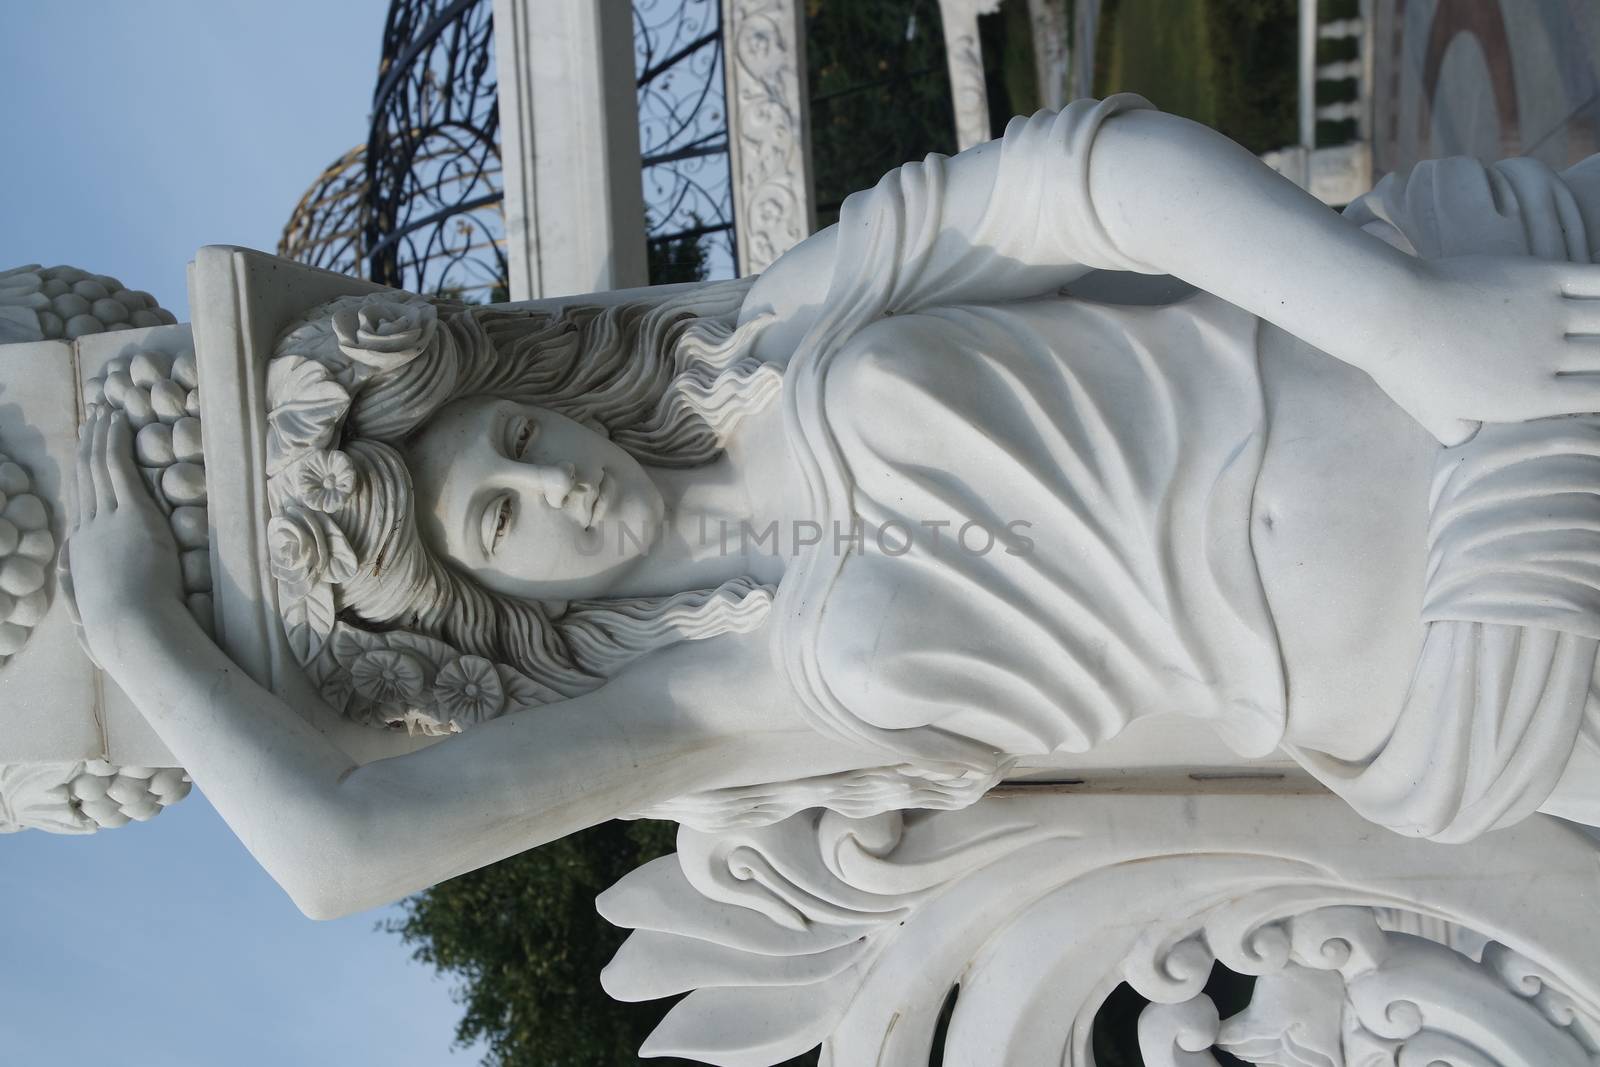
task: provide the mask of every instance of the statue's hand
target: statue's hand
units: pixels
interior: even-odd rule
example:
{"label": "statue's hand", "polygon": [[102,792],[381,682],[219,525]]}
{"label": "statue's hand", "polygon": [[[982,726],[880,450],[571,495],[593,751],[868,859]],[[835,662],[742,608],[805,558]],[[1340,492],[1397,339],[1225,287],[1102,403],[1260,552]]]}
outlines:
{"label": "statue's hand", "polygon": [[1480,422],[1516,422],[1551,416],[1600,411],[1600,267],[1524,257],[1466,256],[1419,262],[1423,284],[1418,305],[1401,310],[1407,321],[1399,333],[1400,345],[1393,358],[1368,369],[1380,385],[1446,446],[1471,437]]}
{"label": "statue's hand", "polygon": [[90,653],[114,673],[118,662],[118,629],[151,617],[159,607],[181,606],[181,580],[177,547],[168,524],[139,475],[133,456],[131,428],[124,413],[94,413],[82,426],[76,460],[77,520],[70,537],[70,572],[73,590]]}

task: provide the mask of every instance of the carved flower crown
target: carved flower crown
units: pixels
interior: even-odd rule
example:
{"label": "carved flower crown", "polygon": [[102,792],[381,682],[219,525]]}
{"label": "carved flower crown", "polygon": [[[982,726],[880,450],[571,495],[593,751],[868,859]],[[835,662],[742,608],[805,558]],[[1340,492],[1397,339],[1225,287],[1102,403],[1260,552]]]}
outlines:
{"label": "carved flower crown", "polygon": [[[443,641],[404,631],[374,633],[336,619],[335,588],[356,576],[358,561],[349,537],[336,517],[358,487],[358,469],[336,443],[356,390],[373,375],[393,371],[451,341],[439,327],[438,308],[426,298],[395,293],[341,299],[319,308],[285,335],[268,367],[266,464],[271,516],[266,527],[268,560],[291,650],[330,704],[361,721],[428,734],[452,733],[517,706],[541,703],[550,697],[538,684],[505,666],[458,652]],[[347,360],[329,359],[335,349]]]}

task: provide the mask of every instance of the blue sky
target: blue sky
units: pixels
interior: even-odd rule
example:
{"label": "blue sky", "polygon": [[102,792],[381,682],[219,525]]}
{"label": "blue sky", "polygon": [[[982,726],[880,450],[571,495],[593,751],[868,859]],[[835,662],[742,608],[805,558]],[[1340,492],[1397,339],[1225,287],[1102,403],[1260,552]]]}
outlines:
{"label": "blue sky", "polygon": [[[29,262],[71,263],[150,291],[186,321],[185,265],[203,243],[231,243],[271,250],[291,209],[322,168],[363,138],[388,0],[0,0],[0,269]],[[0,1056],[6,1063],[121,1062],[146,1067],[476,1064],[477,1053],[450,1053],[458,1013],[447,984],[410,959],[396,937],[373,931],[382,911],[322,925],[303,918],[245,852],[203,798],[196,795],[148,824],[81,839],[29,833],[0,837]]]}

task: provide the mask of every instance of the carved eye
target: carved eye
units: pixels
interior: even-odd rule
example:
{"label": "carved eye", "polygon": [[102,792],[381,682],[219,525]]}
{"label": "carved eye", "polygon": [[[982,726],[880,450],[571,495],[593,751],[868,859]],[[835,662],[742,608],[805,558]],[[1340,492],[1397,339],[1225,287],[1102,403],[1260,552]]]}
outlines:
{"label": "carved eye", "polygon": [[486,555],[493,555],[504,535],[508,532],[513,518],[514,498],[511,494],[505,494],[492,501],[485,509],[481,525],[482,544]]}
{"label": "carved eye", "polygon": [[509,454],[512,459],[520,460],[528,447],[537,435],[537,425],[530,420],[521,417],[513,423],[511,439],[509,443]]}

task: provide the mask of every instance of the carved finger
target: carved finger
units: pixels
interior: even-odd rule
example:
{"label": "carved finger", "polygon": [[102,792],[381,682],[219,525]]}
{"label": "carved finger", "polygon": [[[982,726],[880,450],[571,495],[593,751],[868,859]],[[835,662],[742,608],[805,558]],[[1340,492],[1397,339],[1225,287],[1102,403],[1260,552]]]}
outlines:
{"label": "carved finger", "polygon": [[95,517],[95,502],[91,464],[92,434],[98,415],[91,415],[79,426],[79,440],[75,457],[75,472],[77,503],[77,515],[75,529]]}
{"label": "carved finger", "polygon": [[1562,282],[1560,288],[1562,297],[1577,302],[1600,301],[1600,269],[1591,266],[1576,268],[1573,273]]}
{"label": "carved finger", "polygon": [[95,501],[96,514],[113,512],[116,506],[115,493],[110,483],[106,460],[106,452],[111,420],[103,416],[96,420],[91,437],[91,448],[90,463]]}
{"label": "carved finger", "polygon": [[1556,378],[1559,393],[1552,401],[1553,409],[1549,414],[1582,414],[1600,412],[1600,369],[1558,372]]}
{"label": "carved finger", "polygon": [[1570,341],[1587,341],[1593,343],[1600,343],[1600,299],[1582,299],[1566,297],[1563,304],[1564,335]]}
{"label": "carved finger", "polygon": [[116,497],[117,506],[131,505],[140,501],[137,495],[145,491],[133,459],[131,426],[126,416],[120,412],[113,416],[108,436],[108,447],[107,462],[110,486]]}

